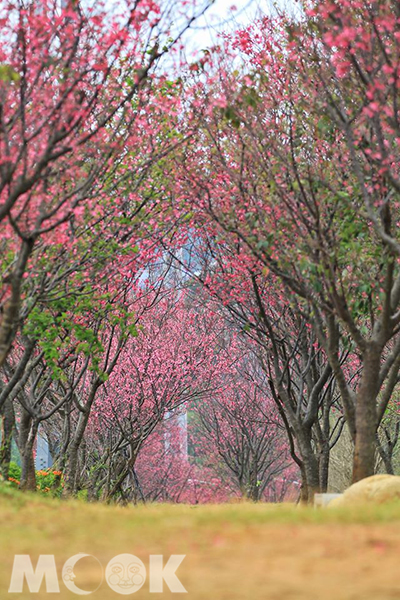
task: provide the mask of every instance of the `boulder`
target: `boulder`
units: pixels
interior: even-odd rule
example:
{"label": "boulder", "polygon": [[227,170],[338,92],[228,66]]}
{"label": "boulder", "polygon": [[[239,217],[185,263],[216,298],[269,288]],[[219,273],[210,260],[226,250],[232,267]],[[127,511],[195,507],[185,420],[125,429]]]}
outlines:
{"label": "boulder", "polygon": [[339,497],[334,499],[329,503],[329,507],[335,507],[348,506],[366,503],[371,503],[380,504],[400,498],[400,476],[383,474],[372,476],[364,479],[352,485]]}

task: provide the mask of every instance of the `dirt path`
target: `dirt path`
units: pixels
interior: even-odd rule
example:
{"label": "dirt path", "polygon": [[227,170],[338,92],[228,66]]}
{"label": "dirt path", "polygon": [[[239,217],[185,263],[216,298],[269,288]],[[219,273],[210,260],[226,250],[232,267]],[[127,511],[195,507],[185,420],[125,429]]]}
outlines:
{"label": "dirt path", "polygon": [[[66,589],[61,579],[61,568],[69,557],[80,552],[94,555],[104,568],[115,555],[127,553],[140,557],[148,570],[149,554],[164,554],[165,560],[172,554],[186,554],[177,574],[188,592],[187,598],[197,600],[377,600],[400,599],[400,505],[384,510],[335,514],[331,511],[300,510],[293,508],[245,505],[209,507],[157,506],[126,509],[73,503],[47,502],[32,500],[16,507],[14,499],[5,500],[0,498],[1,521],[0,540],[2,553],[0,575],[0,598],[59,598],[63,600],[79,597]],[[22,593],[8,594],[14,554],[29,554],[35,567],[39,554],[54,554],[58,571],[60,594],[48,595],[43,584],[40,592],[32,596],[27,589]],[[95,589],[102,577],[98,561],[89,557],[77,563],[75,571],[77,585],[87,591]],[[161,594],[150,593],[148,581],[130,598],[141,599],[180,597],[167,591]],[[123,598],[104,582],[90,597],[96,600],[105,600]]]}

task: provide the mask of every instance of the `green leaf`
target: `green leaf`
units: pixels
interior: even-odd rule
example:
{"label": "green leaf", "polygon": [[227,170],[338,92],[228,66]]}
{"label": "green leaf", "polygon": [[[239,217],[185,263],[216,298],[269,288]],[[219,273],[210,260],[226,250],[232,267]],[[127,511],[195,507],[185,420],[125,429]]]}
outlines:
{"label": "green leaf", "polygon": [[5,81],[10,81],[15,82],[20,80],[20,76],[18,72],[16,72],[13,68],[8,65],[4,64],[0,64],[0,80]]}

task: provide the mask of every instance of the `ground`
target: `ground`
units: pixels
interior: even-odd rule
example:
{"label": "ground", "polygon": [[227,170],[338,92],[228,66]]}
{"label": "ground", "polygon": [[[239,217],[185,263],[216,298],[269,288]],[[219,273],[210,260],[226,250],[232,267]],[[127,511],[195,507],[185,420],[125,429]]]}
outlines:
{"label": "ground", "polygon": [[[81,552],[96,556],[104,568],[115,555],[129,553],[138,556],[148,568],[149,554],[163,554],[165,559],[172,554],[186,554],[177,572],[190,600],[381,600],[400,598],[399,558],[400,554],[400,504],[359,509],[307,509],[286,505],[270,505],[236,504],[213,506],[154,505],[127,508],[43,499],[0,489],[0,547],[2,551],[0,573],[0,598],[79,598],[67,590],[61,580],[61,568],[69,557]],[[39,554],[54,554],[59,575],[60,593],[48,595],[43,584],[40,592],[32,595],[28,592],[8,594],[14,554],[29,554],[35,567]],[[81,560],[75,567],[76,583],[83,589],[92,590],[98,585],[100,568],[93,558]],[[148,581],[131,597],[141,600],[157,597],[172,598],[180,597],[165,590],[162,595],[150,593]],[[115,600],[124,596],[112,591],[105,582],[91,597],[95,600]]]}

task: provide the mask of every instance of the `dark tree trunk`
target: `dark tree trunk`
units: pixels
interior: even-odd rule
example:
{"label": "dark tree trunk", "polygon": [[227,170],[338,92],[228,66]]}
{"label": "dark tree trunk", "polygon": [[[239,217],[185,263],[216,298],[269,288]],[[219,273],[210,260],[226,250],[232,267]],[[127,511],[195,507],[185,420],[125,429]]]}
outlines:
{"label": "dark tree trunk", "polygon": [[15,268],[8,278],[10,284],[11,292],[9,299],[4,303],[0,320],[0,368],[5,362],[14,339],[18,323],[21,299],[21,288],[24,274],[26,269],[27,263],[33,249],[35,240],[31,238],[27,240],[22,241]]}
{"label": "dark tree trunk", "polygon": [[28,412],[22,408],[21,413],[21,417],[19,433],[19,442],[18,444],[21,456],[21,474],[20,489],[27,491],[36,491],[36,479],[34,457],[33,450],[38,428],[38,423],[34,421]]}
{"label": "dark tree trunk", "polygon": [[352,479],[353,483],[370,476],[374,474],[375,470],[376,431],[375,418],[375,400],[373,405],[367,400],[365,401],[358,400],[356,407],[356,431],[353,466],[353,474]]}
{"label": "dark tree trunk", "polygon": [[315,494],[320,492],[321,488],[320,484],[318,462],[314,454],[305,457],[303,457],[306,477],[307,480],[308,496],[307,500],[309,504],[313,503]]}
{"label": "dark tree trunk", "polygon": [[315,493],[319,493],[321,490],[318,459],[312,443],[311,434],[311,429],[302,426],[298,426],[295,431],[296,435],[297,443],[302,462],[302,467],[301,471],[303,483],[302,486],[302,501],[309,504],[313,503]]}
{"label": "dark tree trunk", "polygon": [[326,493],[328,487],[329,465],[329,460],[330,454],[329,447],[329,443],[325,444],[321,450],[319,461],[319,473],[320,489],[321,493]]}
{"label": "dark tree trunk", "polygon": [[394,475],[394,471],[391,453],[388,453],[383,450],[380,454],[381,457],[387,474]]}
{"label": "dark tree trunk", "polygon": [[378,432],[376,438],[377,447],[380,456],[385,467],[386,473],[392,475],[394,474],[393,455],[398,442],[400,431],[400,421],[398,420],[394,425],[388,424],[388,426],[384,425],[381,427],[383,440],[383,442],[380,437]]}
{"label": "dark tree trunk", "polygon": [[10,399],[7,399],[2,409],[1,420],[1,434],[0,457],[0,464],[1,472],[5,480],[8,480],[9,474],[9,469],[11,458],[12,441],[15,428],[15,419],[13,403]]}
{"label": "dark tree trunk", "polygon": [[375,470],[376,440],[377,423],[376,402],[378,391],[378,378],[380,362],[380,352],[372,347],[365,352],[364,359],[364,371],[357,394],[355,406],[355,442],[352,479],[353,483],[370,476],[374,474]]}
{"label": "dark tree trunk", "polygon": [[301,483],[299,500],[298,500],[300,504],[308,504],[309,502],[309,496],[306,472],[303,465],[302,464],[300,468],[301,478],[302,482]]}
{"label": "dark tree trunk", "polygon": [[314,500],[314,495],[320,492],[321,488],[319,475],[318,462],[315,456],[313,455],[306,456],[302,455],[303,464],[300,469],[301,473],[302,481],[300,492],[300,502],[303,504],[312,504]]}
{"label": "dark tree trunk", "polygon": [[[101,384],[101,381],[98,377],[92,384],[86,404],[79,414],[78,423],[67,450],[67,456],[65,476],[65,480],[66,484],[64,490],[65,495],[76,493],[79,485],[78,478],[78,473],[79,451],[88,422],[89,421],[90,411],[96,395],[97,391]],[[68,437],[70,437],[70,432],[68,429]],[[116,361],[117,353],[114,358]]]}
{"label": "dark tree trunk", "polygon": [[77,426],[71,442],[68,449],[67,456],[66,477],[65,494],[76,494],[78,487],[78,474],[79,450],[88,421],[89,411],[80,414]]}
{"label": "dark tree trunk", "polygon": [[131,472],[132,474],[135,468],[136,462],[142,443],[137,444],[131,443],[130,446],[130,455],[129,457],[123,466],[112,486],[105,497],[106,501],[110,502],[117,493],[119,493],[124,496],[123,486],[124,482]]}

